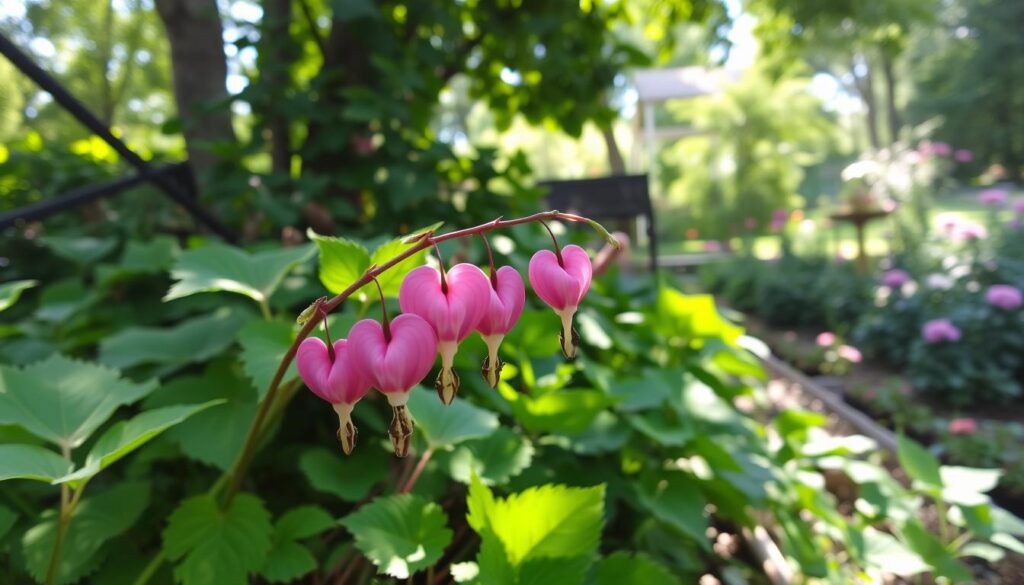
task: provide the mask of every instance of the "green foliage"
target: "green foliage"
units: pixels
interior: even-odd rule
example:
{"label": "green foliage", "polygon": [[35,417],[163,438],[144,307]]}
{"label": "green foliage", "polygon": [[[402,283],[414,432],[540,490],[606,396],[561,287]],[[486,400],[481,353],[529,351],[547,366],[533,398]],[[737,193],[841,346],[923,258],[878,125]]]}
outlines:
{"label": "green foliage", "polygon": [[38,285],[38,281],[32,280],[19,280],[0,284],[0,311],[4,311],[17,302],[19,298],[24,291],[32,288]]}
{"label": "green foliage", "polygon": [[314,570],[317,566],[316,560],[308,548],[298,542],[315,536],[335,526],[335,520],[323,509],[315,506],[302,506],[288,511],[275,523],[272,547],[259,574],[273,582],[288,582],[296,580]]}
{"label": "green foliage", "polygon": [[448,464],[448,471],[453,479],[468,484],[474,472],[486,485],[498,485],[506,483],[509,479],[521,473],[530,466],[535,450],[529,439],[510,429],[502,427],[495,430],[486,436],[465,441],[453,451]]}
{"label": "green foliage", "polygon": [[12,479],[30,479],[47,482],[54,482],[71,471],[73,464],[58,454],[48,449],[34,445],[16,444],[0,444],[0,481]]}
{"label": "green foliage", "polygon": [[[269,387],[279,363],[295,340],[296,332],[294,323],[286,321],[258,321],[254,320],[245,324],[239,332],[238,337],[242,349],[240,357],[246,374],[252,381],[258,392],[258,397],[262,399]],[[294,362],[287,369],[283,378],[285,382],[297,378],[298,372]]]}
{"label": "green foliage", "polygon": [[595,563],[594,576],[594,585],[619,585],[625,583],[656,583],[670,585],[678,585],[679,579],[663,566],[644,554],[630,555],[624,552],[617,552]]}
{"label": "green foliage", "polygon": [[319,447],[310,449],[304,452],[299,461],[299,466],[308,481],[316,490],[336,496],[347,502],[357,502],[366,497],[374,486],[384,481],[388,476],[387,460],[383,457],[385,452],[365,445],[348,457],[340,457],[337,451]]}
{"label": "green foliage", "polygon": [[78,361],[56,354],[45,360],[22,368],[0,367],[0,423],[17,424],[37,436],[57,445],[64,445],[70,448],[79,446],[122,405],[137,401],[154,390],[155,382],[136,384],[121,378],[118,371],[94,364]]}
{"label": "green foliage", "polygon": [[242,494],[234,498],[226,511],[219,508],[215,500],[209,495],[196,496],[183,502],[169,518],[167,528],[163,531],[164,552],[170,560],[180,561],[175,570],[175,579],[185,585],[209,583],[235,584],[248,582],[248,575],[256,572],[262,567],[272,547],[273,526],[261,500],[251,494]]}
{"label": "green foliage", "polygon": [[154,364],[170,366],[181,366],[189,363],[206,361],[219,354],[232,343],[244,320],[243,314],[223,307],[210,314],[191,318],[169,328],[161,327],[129,327],[103,340],[100,345],[100,361],[112,367],[129,368],[142,364]]}
{"label": "green foliage", "polygon": [[418,496],[405,494],[377,498],[340,521],[355,538],[355,544],[378,568],[379,572],[400,579],[405,579],[417,572],[434,564],[441,556],[451,540],[453,533],[447,526],[447,516],[441,507]]}
{"label": "green foliage", "polygon": [[446,406],[437,399],[436,394],[425,389],[414,388],[409,394],[408,407],[418,428],[422,431],[429,445],[433,447],[444,447],[454,445],[466,440],[487,436],[497,429],[499,424],[495,415],[483,409],[476,407],[462,399],[456,398],[451,404]]}
{"label": "green foliage", "polygon": [[171,274],[176,281],[163,300],[172,300],[203,292],[225,291],[245,295],[260,303],[265,303],[289,271],[312,256],[315,249],[309,245],[251,253],[221,244],[213,243],[200,248],[186,251],[179,257]]}
{"label": "green foliage", "polygon": [[705,547],[709,546],[705,537],[707,521],[704,515],[705,502],[695,481],[683,473],[674,473],[665,476],[649,477],[638,486],[638,500],[641,506],[656,518],[669,524]]}
{"label": "green foliage", "polygon": [[[320,255],[320,280],[328,291],[334,294],[341,293],[362,276],[371,265],[382,266],[388,261],[412,247],[412,245],[403,243],[404,238],[398,238],[382,243],[370,254],[363,245],[348,239],[320,235],[311,231],[307,234],[317,245]],[[376,279],[387,297],[397,297],[401,283],[407,273],[424,262],[427,251],[424,249],[413,254]],[[358,290],[354,297],[365,301],[376,296],[376,286],[369,284]]]}

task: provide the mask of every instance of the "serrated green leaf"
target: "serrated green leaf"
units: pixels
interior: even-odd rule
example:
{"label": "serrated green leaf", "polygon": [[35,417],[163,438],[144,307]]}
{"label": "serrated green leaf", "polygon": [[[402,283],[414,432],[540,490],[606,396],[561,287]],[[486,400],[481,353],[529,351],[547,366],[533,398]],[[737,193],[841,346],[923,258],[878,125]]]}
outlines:
{"label": "serrated green leaf", "polygon": [[356,502],[364,498],[370,491],[373,486],[383,481],[388,477],[389,471],[384,453],[370,445],[358,446],[351,456],[344,456],[339,447],[334,451],[319,446],[305,451],[299,461],[299,466],[306,478],[315,489],[332,494],[348,502]]}
{"label": "serrated green leaf", "polygon": [[931,488],[941,489],[942,485],[939,462],[936,457],[918,443],[903,435],[899,435],[897,453],[900,464],[912,479]]}
{"label": "serrated green leaf", "polygon": [[23,291],[30,289],[38,285],[38,280],[21,280],[17,281],[13,281],[0,284],[0,312],[5,310],[17,302]]}
{"label": "serrated green leaf", "polygon": [[197,496],[184,501],[170,517],[163,535],[164,551],[168,558],[177,563],[174,572],[176,579],[186,585],[200,585],[214,583],[221,585],[248,584],[248,575],[260,569],[271,548],[272,528],[269,515],[260,499],[253,495],[242,492],[234,498],[227,510],[221,510],[210,495]]}
{"label": "serrated green leaf", "polygon": [[311,230],[307,230],[307,235],[316,245],[319,251],[319,277],[321,282],[327,290],[333,294],[337,294],[342,292],[362,276],[370,265],[370,254],[363,245],[351,240],[317,234]]}
{"label": "serrated green leaf", "polygon": [[204,247],[182,253],[172,271],[172,276],[176,281],[163,300],[171,300],[202,292],[214,292],[221,291],[242,294],[260,302],[266,301],[289,271],[312,256],[315,248],[309,245],[251,253],[223,244],[211,244]]}
{"label": "serrated green leaf", "polygon": [[508,400],[517,420],[530,432],[547,432],[573,434],[585,431],[593,422],[599,413],[615,403],[617,399],[609,396],[600,391],[591,389],[563,389],[536,396],[518,394],[504,385],[498,385],[504,397]]}
{"label": "serrated green leaf", "polygon": [[[238,337],[242,348],[241,357],[246,375],[252,380],[260,399],[265,395],[281,361],[296,338],[296,331],[290,322],[253,320],[242,327]],[[289,381],[299,375],[293,359],[281,382]]]}
{"label": "serrated green leaf", "polygon": [[[413,254],[377,277],[379,283],[385,295],[389,297],[398,297],[400,286],[406,275],[415,268],[424,264],[427,250],[423,249]],[[395,257],[413,247],[416,244],[406,244],[402,243],[403,238],[397,238],[379,245],[370,256],[370,264],[376,264],[382,266]]]}
{"label": "serrated green leaf", "polygon": [[658,475],[651,474],[637,485],[638,502],[655,517],[679,530],[705,549],[709,548],[706,533],[708,523],[704,511],[706,500],[692,477],[683,472],[668,472]]}
{"label": "serrated green leaf", "polygon": [[192,405],[213,400],[225,400],[223,404],[214,405],[167,430],[165,436],[170,440],[178,444],[184,454],[193,459],[224,469],[231,465],[240,450],[257,409],[256,392],[230,361],[214,361],[201,376],[180,377],[163,386],[146,401],[147,409],[181,404]]}
{"label": "serrated green leaf", "polygon": [[29,479],[51,483],[71,471],[72,463],[57,453],[39,446],[20,444],[2,444],[0,448],[0,481],[12,479]]}
{"label": "serrated green leaf", "polygon": [[645,583],[664,585],[679,584],[679,579],[674,575],[668,569],[645,554],[639,553],[633,556],[621,551],[612,554],[595,564],[593,585],[620,585],[630,583],[640,584]]}
{"label": "serrated green leaf", "polygon": [[[574,488],[558,485],[546,485],[532,488],[504,499],[494,498],[489,489],[473,477],[467,502],[469,510],[467,520],[472,528],[481,535],[483,544],[496,539],[497,545],[492,549],[503,551],[509,566],[517,568],[527,562],[539,559],[580,557],[594,555],[599,543],[603,522],[605,485],[588,488]],[[486,567],[492,564],[478,557],[483,581],[489,582]]]}
{"label": "serrated green leaf", "polygon": [[223,400],[214,400],[203,404],[172,406],[150,410],[142,413],[129,420],[119,422],[108,429],[91,448],[83,467],[70,474],[60,478],[58,482],[78,482],[90,478],[168,429],[184,421],[193,415],[215,405],[223,403]]}
{"label": "serrated green leaf", "polygon": [[447,526],[447,517],[441,507],[419,496],[408,494],[403,494],[377,498],[340,521],[354,535],[356,546],[378,567],[379,571],[399,579],[404,579],[416,572],[437,562],[452,539],[453,533]]}
{"label": "serrated green leaf", "polygon": [[0,367],[0,423],[17,424],[34,434],[58,445],[66,444],[72,448],[79,446],[121,405],[133,403],[150,393],[156,386],[153,381],[136,384],[121,378],[118,371],[95,364],[74,360],[55,353],[47,359],[22,368]]}
{"label": "serrated green leaf", "polygon": [[457,397],[452,403],[446,406],[438,400],[436,394],[421,388],[414,388],[409,392],[408,408],[417,426],[417,430],[421,430],[429,444],[434,447],[450,446],[469,439],[486,436],[499,427],[497,415],[477,407]]}
{"label": "serrated green leaf", "polygon": [[314,536],[330,528],[336,524],[334,518],[319,506],[308,505],[294,508],[283,514],[276,524],[274,534],[275,539],[289,540],[298,540]]}
{"label": "serrated green leaf", "polygon": [[112,367],[127,368],[146,363],[181,365],[206,361],[220,353],[232,344],[244,321],[244,316],[227,308],[222,308],[210,314],[189,319],[169,328],[161,327],[131,327],[104,339],[100,344],[99,361]]}
{"label": "serrated green leaf", "polygon": [[[69,583],[78,580],[83,573],[96,567],[102,558],[98,555],[104,543],[131,528],[142,514],[148,504],[149,494],[149,484],[132,482],[120,484],[84,498],[77,507],[68,525],[57,572],[56,583]],[[57,531],[56,514],[50,513],[38,524],[29,529],[22,538],[26,567],[37,580],[42,581],[46,574]]]}
{"label": "serrated green leaf", "polygon": [[529,440],[511,429],[500,427],[486,437],[469,440],[459,445],[451,455],[448,464],[449,472],[453,479],[468,484],[472,473],[476,473],[484,482],[490,485],[502,484],[510,478],[519,474],[530,465],[535,450]]}
{"label": "serrated green leaf", "polygon": [[275,542],[266,557],[266,561],[259,573],[269,581],[277,583],[285,583],[294,581],[306,575],[317,568],[317,561],[308,548],[291,540],[287,540],[279,542]]}

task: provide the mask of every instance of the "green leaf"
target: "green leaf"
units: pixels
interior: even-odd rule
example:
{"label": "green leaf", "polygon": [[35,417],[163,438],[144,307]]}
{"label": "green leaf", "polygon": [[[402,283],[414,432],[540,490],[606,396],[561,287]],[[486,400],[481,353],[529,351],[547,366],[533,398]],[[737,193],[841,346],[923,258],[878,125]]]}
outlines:
{"label": "green leaf", "polygon": [[974,506],[986,503],[990,500],[985,494],[996,487],[1002,474],[1002,469],[983,469],[954,466],[942,466],[939,471],[943,487],[942,497],[945,501],[966,506]]}
{"label": "green leaf", "polygon": [[90,264],[103,258],[115,249],[118,242],[113,238],[104,238],[61,236],[43,236],[38,240],[52,250],[57,256],[78,264]]}
{"label": "green leaf", "polygon": [[383,452],[368,445],[358,447],[351,456],[344,456],[338,448],[332,451],[321,447],[312,448],[304,452],[299,461],[299,467],[312,486],[319,491],[332,494],[348,502],[356,502],[362,499],[369,493],[373,486],[383,481],[388,477],[389,471],[386,458]]}
{"label": "green leaf", "polygon": [[973,580],[973,575],[968,568],[949,553],[938,539],[932,534],[917,520],[913,519],[903,526],[902,534],[909,547],[921,557],[933,570],[937,576],[944,576],[955,582],[969,582]]}
{"label": "green leaf", "polygon": [[172,406],[150,410],[142,413],[127,421],[120,421],[108,429],[92,447],[86,459],[84,466],[73,473],[60,478],[60,482],[77,482],[90,478],[140,447],[164,431],[184,421],[193,415],[210,407],[225,402],[222,400],[214,400],[204,404]]}
{"label": "green leaf", "polygon": [[680,446],[685,444],[694,437],[694,429],[687,419],[677,416],[672,416],[660,410],[637,415],[626,416],[631,426],[659,444],[666,446]]}
{"label": "green leaf", "polygon": [[665,567],[644,554],[640,553],[633,555],[620,551],[613,554],[599,561],[595,566],[593,585],[621,585],[629,583],[639,584],[644,583],[664,585],[679,584],[680,580]]}
{"label": "green leaf", "polygon": [[1007,549],[1021,555],[1024,555],[1024,544],[1018,539],[1007,533],[997,532],[991,536],[991,542]]}
{"label": "green leaf", "polygon": [[265,302],[290,270],[311,257],[315,251],[312,245],[270,250],[250,254],[240,249],[222,244],[211,244],[204,247],[182,253],[172,271],[172,277],[177,281],[165,296],[164,301],[185,297],[196,293],[222,291],[242,294],[260,302]]}
{"label": "green leaf", "polygon": [[[239,341],[242,348],[241,357],[246,375],[252,380],[260,399],[265,395],[281,361],[296,338],[296,330],[291,322],[253,320],[246,324],[239,333]],[[285,382],[298,376],[298,371],[293,359],[281,382]]]}
{"label": "green leaf", "polygon": [[0,367],[0,423],[18,424],[34,434],[58,445],[67,445],[72,448],[79,446],[121,405],[133,403],[150,393],[156,387],[153,381],[137,384],[122,379],[118,371],[94,364],[71,359],[55,353],[47,359],[22,368]]}
{"label": "green leaf", "polygon": [[351,240],[317,234],[310,229],[306,235],[316,244],[319,251],[319,277],[321,282],[327,290],[333,294],[337,294],[342,292],[362,276],[370,265],[370,256],[368,251],[360,244]]}
{"label": "green leaf", "polygon": [[[386,297],[398,297],[400,286],[406,275],[413,269],[425,263],[427,249],[416,252],[377,277]],[[375,249],[370,258],[370,263],[381,266],[395,257],[413,247],[415,244],[402,244],[404,237],[394,239],[384,243]]]}
{"label": "green leaf", "polygon": [[903,435],[899,435],[897,453],[900,464],[910,477],[914,480],[932,488],[941,489],[942,485],[939,462],[932,454],[919,444]]}
{"label": "green leaf", "polygon": [[371,0],[332,0],[331,4],[333,15],[338,21],[345,22],[367,18],[374,18],[378,16],[378,11]]}
{"label": "green leaf", "polygon": [[921,557],[891,535],[877,530],[869,526],[862,532],[864,545],[862,553],[862,557],[869,565],[883,568],[888,572],[905,577],[917,574],[928,570],[928,566]]}
{"label": "green leaf", "polygon": [[302,506],[288,511],[278,521],[274,529],[273,545],[259,574],[274,582],[289,582],[300,578],[316,568],[316,559],[308,549],[295,541],[317,535],[335,525],[333,518],[324,510],[316,506]]}
{"label": "green leaf", "polygon": [[246,584],[250,573],[255,573],[262,565],[271,548],[272,528],[269,515],[260,499],[253,495],[242,492],[234,498],[227,510],[221,510],[212,496],[206,495],[197,496],[184,501],[170,517],[163,535],[164,551],[168,558],[177,563],[174,572],[176,579],[186,585],[215,583],[219,585]]}
{"label": "green leaf", "polygon": [[340,521],[354,535],[356,546],[378,567],[379,571],[399,579],[405,579],[417,571],[431,566],[438,561],[451,541],[453,533],[447,526],[447,517],[441,507],[419,496],[408,494],[403,494],[377,498]]}
{"label": "green leaf", "polygon": [[38,285],[38,280],[21,280],[17,281],[13,281],[0,284],[0,312],[5,310],[17,302],[20,297],[22,292]]}
{"label": "green leaf", "polygon": [[1,542],[8,532],[15,523],[18,517],[17,514],[5,506],[0,505],[0,540]]}
{"label": "green leaf", "polygon": [[41,320],[53,323],[65,321],[80,311],[96,302],[100,295],[94,290],[85,288],[78,279],[66,279],[46,286],[40,295],[39,306],[35,313],[36,317]]}
{"label": "green leaf", "polygon": [[535,450],[529,440],[511,429],[500,427],[486,437],[466,441],[456,448],[449,459],[448,470],[453,479],[468,484],[474,471],[488,485],[503,484],[510,478],[519,474],[530,465]]}
{"label": "green leaf", "polygon": [[563,389],[536,396],[519,394],[502,384],[502,395],[508,400],[517,419],[530,432],[549,432],[573,434],[585,431],[601,411],[615,403],[616,399],[607,395],[600,391],[591,389]]}
{"label": "green leaf", "polygon": [[243,315],[227,308],[222,308],[213,313],[185,320],[172,327],[131,327],[104,339],[100,344],[99,361],[112,367],[128,368],[145,363],[181,365],[206,361],[220,353],[232,344],[243,322]]}
{"label": "green leaf", "polygon": [[230,361],[214,361],[202,376],[180,377],[163,386],[146,401],[147,409],[175,405],[192,405],[213,400],[225,400],[223,404],[211,406],[166,431],[166,437],[179,445],[183,453],[190,458],[224,469],[231,465],[241,448],[257,408],[255,392],[250,383],[243,378]]}
{"label": "green leaf", "polygon": [[167,236],[158,236],[146,242],[135,240],[129,240],[121,257],[119,267],[126,271],[133,273],[159,273],[170,269],[173,264],[175,258],[180,252],[178,244],[174,238]]}
{"label": "green leaf", "polygon": [[559,485],[546,485],[532,488],[504,499],[496,499],[487,487],[474,476],[471,481],[467,503],[469,510],[467,519],[471,527],[482,536],[481,554],[478,558],[482,582],[492,582],[488,573],[496,568],[495,561],[487,556],[497,553],[503,554],[505,563],[514,570],[519,570],[525,563],[542,559],[558,559],[578,557],[590,557],[596,552],[603,524],[605,487],[601,485],[590,488],[572,488]]}
{"label": "green leaf", "polygon": [[419,388],[414,388],[409,392],[408,407],[418,429],[422,431],[429,444],[433,447],[451,446],[466,440],[486,436],[499,427],[497,416],[493,413],[475,406],[458,397],[447,407],[438,399],[435,393]]}
{"label": "green leaf", "polygon": [[53,483],[59,478],[71,471],[72,463],[58,454],[50,450],[39,446],[20,444],[2,444],[0,448],[0,481],[11,479],[29,479]]}
{"label": "green leaf", "polygon": [[[96,568],[102,559],[101,547],[107,542],[131,528],[140,517],[148,504],[149,496],[149,484],[132,482],[119,484],[83,499],[77,507],[68,525],[57,573],[56,583],[69,583],[80,579],[84,572]],[[41,522],[26,531],[22,539],[26,566],[34,578],[41,582],[46,574],[57,531],[56,513],[49,513]]]}
{"label": "green leaf", "polygon": [[708,523],[704,513],[705,499],[698,487],[696,481],[684,472],[666,472],[659,475],[650,475],[637,485],[638,503],[656,518],[678,529],[705,549],[709,548],[706,533]]}

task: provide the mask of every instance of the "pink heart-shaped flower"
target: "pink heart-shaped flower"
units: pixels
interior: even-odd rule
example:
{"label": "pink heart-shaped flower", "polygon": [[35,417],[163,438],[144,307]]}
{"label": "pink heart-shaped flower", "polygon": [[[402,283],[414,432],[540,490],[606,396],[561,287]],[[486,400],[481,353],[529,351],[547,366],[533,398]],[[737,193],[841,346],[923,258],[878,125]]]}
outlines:
{"label": "pink heart-shaped flower", "polygon": [[356,323],[349,332],[348,345],[354,365],[370,379],[371,385],[386,394],[404,393],[422,381],[432,368],[437,350],[437,339],[433,329],[425,320],[415,314],[401,314],[390,322],[391,340],[385,339],[383,327],[379,322],[371,319],[362,320]]}
{"label": "pink heart-shaped flower", "polygon": [[315,337],[308,337],[300,345],[296,354],[296,363],[300,376],[309,389],[320,398],[333,404],[354,404],[368,393],[371,381],[357,368],[353,367],[349,346],[344,338],[333,343],[334,357],[332,362],[327,345],[323,340]]}
{"label": "pink heart-shaped flower", "polygon": [[490,287],[489,302],[483,317],[478,324],[476,328],[483,336],[504,335],[508,333],[520,318],[525,302],[525,288],[522,277],[515,269],[509,266],[503,266],[495,272],[495,282]]}
{"label": "pink heart-shaped flower", "polygon": [[419,315],[435,329],[439,342],[459,342],[472,332],[486,312],[490,298],[490,284],[486,275],[476,266],[463,263],[453,266],[446,274],[447,292],[442,289],[441,275],[434,267],[422,266],[411,271],[404,279],[399,291],[399,303],[403,313]]}
{"label": "pink heart-shaped flower", "polygon": [[560,249],[564,265],[559,265],[556,254],[550,250],[541,250],[534,254],[529,263],[528,275],[531,285],[539,297],[547,304],[558,312],[568,308],[575,309],[589,288],[592,276],[592,265],[589,255],[577,245],[569,245]]}

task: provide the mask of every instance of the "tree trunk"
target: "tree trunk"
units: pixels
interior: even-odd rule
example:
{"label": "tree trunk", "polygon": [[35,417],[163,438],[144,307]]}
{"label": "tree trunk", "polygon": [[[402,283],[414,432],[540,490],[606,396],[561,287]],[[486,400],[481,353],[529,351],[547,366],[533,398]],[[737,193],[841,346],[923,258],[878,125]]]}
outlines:
{"label": "tree trunk", "polygon": [[179,116],[182,121],[190,165],[200,181],[217,162],[217,156],[207,148],[208,142],[235,141],[230,109],[223,103],[229,97],[225,84],[227,68],[223,47],[222,26],[216,0],[156,0],[156,7],[167,32],[170,47],[175,96]]}
{"label": "tree trunk", "polygon": [[865,56],[863,59],[863,65],[865,69],[865,74],[861,76],[857,74],[857,62],[852,63],[851,70],[855,85],[865,105],[866,111],[865,121],[870,142],[873,149],[879,149],[881,145],[878,129],[877,102],[875,98],[875,93],[871,70]]}
{"label": "tree trunk", "polygon": [[626,166],[616,139],[611,121],[607,126],[601,126],[601,130],[606,146],[610,169],[612,175],[626,175]]}
{"label": "tree trunk", "polygon": [[886,102],[890,137],[890,142],[896,142],[899,138],[902,122],[896,102],[896,79],[894,71],[894,65],[892,57],[884,51],[882,57],[882,69],[885,82]]}
{"label": "tree trunk", "polygon": [[265,11],[261,55],[265,56],[260,70],[266,79],[266,85],[270,93],[266,104],[267,110],[265,114],[266,127],[270,134],[270,151],[273,171],[286,174],[290,173],[291,163],[290,131],[288,118],[281,112],[289,82],[289,67],[293,58],[292,44],[289,34],[289,27],[292,17],[291,0],[268,0],[264,3]]}

